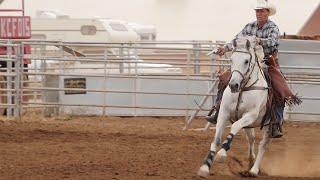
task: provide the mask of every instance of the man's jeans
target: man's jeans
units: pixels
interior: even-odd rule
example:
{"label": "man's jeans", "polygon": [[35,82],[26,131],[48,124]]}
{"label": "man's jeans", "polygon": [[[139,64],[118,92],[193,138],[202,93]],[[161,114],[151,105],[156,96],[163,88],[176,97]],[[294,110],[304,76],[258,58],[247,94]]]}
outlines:
{"label": "man's jeans", "polygon": [[275,123],[279,123],[281,126],[283,123],[283,116],[285,105],[281,103],[276,103],[275,112],[275,114],[276,118]]}

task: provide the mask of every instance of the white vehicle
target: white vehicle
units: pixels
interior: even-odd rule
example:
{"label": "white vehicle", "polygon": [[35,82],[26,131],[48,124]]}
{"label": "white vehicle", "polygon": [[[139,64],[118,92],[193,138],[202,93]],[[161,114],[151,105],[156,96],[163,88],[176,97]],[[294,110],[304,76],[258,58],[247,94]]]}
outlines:
{"label": "white vehicle", "polygon": [[33,18],[31,22],[32,36],[33,39],[41,39],[62,41],[83,42],[120,42],[118,43],[134,42],[139,40],[144,41],[154,41],[156,38],[156,28],[151,25],[143,25],[135,23],[128,23],[124,21],[120,20],[110,19],[97,17],[91,18],[71,18],[57,10],[43,11],[39,10],[37,13],[36,18]]}
{"label": "white vehicle", "polygon": [[130,26],[128,26],[125,22],[120,20],[106,19],[95,18],[87,19],[80,18],[82,19],[69,18],[69,16],[50,13],[46,16],[42,15],[38,15],[38,18],[34,18],[31,20],[32,38],[35,39],[41,39],[57,41],[82,42],[121,42],[119,43],[134,42],[140,39],[138,35]]}
{"label": "white vehicle", "polygon": [[[124,21],[97,17],[89,18],[70,18],[68,15],[64,14],[57,10],[41,10],[37,12],[36,18],[31,19],[32,39],[72,42],[87,43],[130,43],[138,41],[152,41],[156,39],[156,30],[154,26],[148,25],[142,25],[134,23],[127,23]],[[122,53],[126,56],[130,56],[134,63],[121,63],[121,72],[134,73],[163,73],[168,72],[181,73],[181,68],[173,68],[172,65],[166,64],[160,64],[144,63],[138,56],[126,49],[124,49]],[[92,55],[105,53],[105,49],[102,47],[69,47],[63,46],[63,49],[71,54],[78,53],[82,56],[92,56]],[[119,48],[108,48],[107,53],[116,57],[120,57]],[[52,50],[53,52],[59,48],[55,47],[47,47],[47,50]],[[75,64],[72,66],[82,66],[80,62],[79,64]],[[112,68],[119,68],[119,64]],[[88,66],[89,63],[84,63],[84,66]],[[117,72],[117,70],[113,70],[113,72]]]}

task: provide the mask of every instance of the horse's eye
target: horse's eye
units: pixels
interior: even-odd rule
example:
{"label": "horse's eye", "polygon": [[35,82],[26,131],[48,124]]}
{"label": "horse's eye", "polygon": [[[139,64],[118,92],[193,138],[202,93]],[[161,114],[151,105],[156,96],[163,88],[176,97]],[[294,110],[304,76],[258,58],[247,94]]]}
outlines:
{"label": "horse's eye", "polygon": [[247,60],[246,59],[245,64],[248,64],[250,62]]}

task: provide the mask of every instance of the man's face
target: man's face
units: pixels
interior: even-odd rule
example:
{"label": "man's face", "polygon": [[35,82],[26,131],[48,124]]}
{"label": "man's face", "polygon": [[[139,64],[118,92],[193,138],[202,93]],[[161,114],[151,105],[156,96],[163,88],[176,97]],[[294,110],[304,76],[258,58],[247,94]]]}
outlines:
{"label": "man's face", "polygon": [[269,14],[269,10],[267,9],[257,9],[256,12],[256,17],[258,22],[263,22],[267,21]]}

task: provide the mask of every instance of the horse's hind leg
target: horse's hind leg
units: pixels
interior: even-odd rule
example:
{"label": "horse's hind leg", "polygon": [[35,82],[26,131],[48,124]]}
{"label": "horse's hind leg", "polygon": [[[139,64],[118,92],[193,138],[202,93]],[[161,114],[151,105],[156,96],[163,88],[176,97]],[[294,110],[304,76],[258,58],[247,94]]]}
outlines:
{"label": "horse's hind leg", "polygon": [[255,156],[254,150],[255,136],[254,128],[245,128],[244,131],[245,131],[249,146],[248,150],[249,164],[249,170],[253,167]]}
{"label": "horse's hind leg", "polygon": [[269,129],[268,127],[264,127],[263,130],[263,137],[259,144],[259,147],[257,157],[253,166],[250,170],[250,173],[254,175],[258,175],[260,166],[262,159],[263,156],[266,149],[266,147],[269,141],[270,141],[269,134]]}
{"label": "horse's hind leg", "polygon": [[198,175],[202,177],[207,178],[209,177],[209,172],[211,167],[213,163],[214,158],[216,154],[217,150],[221,143],[221,137],[225,128],[226,122],[229,117],[226,113],[223,113],[223,111],[220,111],[220,116],[219,114],[218,120],[216,126],[216,130],[214,139],[211,144],[209,153],[206,156],[202,165],[198,171]]}

